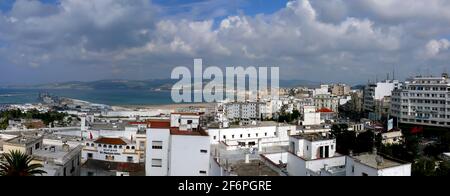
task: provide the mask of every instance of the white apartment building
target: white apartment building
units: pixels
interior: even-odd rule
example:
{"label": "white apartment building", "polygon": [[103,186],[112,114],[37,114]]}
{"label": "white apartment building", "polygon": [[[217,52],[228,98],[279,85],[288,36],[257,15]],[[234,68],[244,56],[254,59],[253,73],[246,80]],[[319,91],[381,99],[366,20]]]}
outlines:
{"label": "white apartment building", "polygon": [[291,136],[290,140],[290,144],[288,156],[287,161],[287,169],[288,175],[293,176],[320,176],[321,169],[336,168],[340,168],[339,175],[343,174],[345,170],[345,156],[340,155],[336,153],[336,140],[320,134],[304,134],[302,135]]}
{"label": "white apartment building", "polygon": [[234,150],[240,148],[256,148],[260,150],[265,147],[276,146],[288,146],[289,135],[295,134],[296,129],[296,125],[288,125],[265,121],[266,122],[261,122],[257,125],[237,126],[233,126],[226,128],[209,128],[208,132],[210,139],[211,144],[221,144],[225,145],[226,149],[230,150]]}
{"label": "white apartment building", "polygon": [[140,154],[138,151],[138,147],[135,142],[124,138],[118,137],[101,137],[95,140],[89,140],[85,142],[82,155],[83,160],[96,160],[112,162],[127,163],[140,163]]}
{"label": "white apartment building", "polygon": [[172,115],[170,120],[150,120],[147,132],[146,168],[146,176],[209,176],[210,160],[210,139],[208,134],[199,126],[195,127],[198,124],[199,114],[185,114],[180,113]]}
{"label": "white apartment building", "polygon": [[[411,165],[412,164],[379,155],[375,150],[371,153],[367,153],[356,155],[344,156],[336,153],[336,140],[320,134],[305,134],[303,135],[291,136],[290,143],[290,149],[287,155],[287,173],[291,176],[411,176]],[[277,160],[273,160],[273,162],[277,162]],[[284,160],[278,160],[282,162]]]}
{"label": "white apartment building", "polygon": [[44,165],[42,169],[47,172],[44,176],[80,176],[81,154],[82,146],[75,142],[69,142],[58,140],[50,140],[44,139],[44,136],[37,134],[23,134],[19,136],[7,135],[2,135],[0,138],[11,138],[6,140],[0,139],[1,148],[0,153],[8,153],[12,151],[18,151],[32,156],[33,158],[32,164],[36,163]]}
{"label": "white apartment building", "polygon": [[441,127],[450,127],[450,79],[447,74],[444,74],[440,77],[428,77],[420,76],[412,78],[404,82],[402,88],[395,90],[392,97],[391,115],[397,117],[400,123],[421,125]]}
{"label": "white apartment building", "polygon": [[411,176],[411,164],[403,161],[397,160],[379,155],[375,152],[371,153],[367,153],[351,156],[346,156],[346,167],[345,165],[346,176]]}
{"label": "white apartment building", "polygon": [[392,91],[402,86],[400,82],[396,80],[386,80],[386,81],[368,84],[365,88],[363,98],[363,110],[373,115],[373,117],[379,119],[381,115],[388,114],[390,106],[390,98],[392,95]]}
{"label": "white apartment building", "polygon": [[329,89],[330,89],[329,85],[322,85],[318,88],[314,89],[313,90],[312,92],[313,96],[319,95],[330,94]]}
{"label": "white apartment building", "polygon": [[304,106],[302,113],[303,118],[300,123],[301,125],[306,126],[315,125],[319,125],[322,123],[321,118],[321,113],[316,111],[316,106]]}
{"label": "white apartment building", "polygon": [[267,109],[266,103],[260,102],[235,102],[231,103],[227,103],[223,105],[224,109],[223,109],[226,117],[231,121],[242,121],[246,122],[251,121],[255,121],[263,119],[268,116],[267,115]]}

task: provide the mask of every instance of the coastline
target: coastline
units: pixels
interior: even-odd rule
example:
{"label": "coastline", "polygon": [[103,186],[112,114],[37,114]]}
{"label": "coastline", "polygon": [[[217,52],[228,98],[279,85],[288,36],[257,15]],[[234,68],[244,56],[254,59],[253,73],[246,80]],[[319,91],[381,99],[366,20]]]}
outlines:
{"label": "coastline", "polygon": [[173,103],[175,104],[154,104],[134,105],[117,105],[111,106],[115,109],[158,109],[169,110],[173,110],[181,108],[187,108],[191,107],[200,108],[206,108],[215,107],[216,103],[183,103],[177,104]]}

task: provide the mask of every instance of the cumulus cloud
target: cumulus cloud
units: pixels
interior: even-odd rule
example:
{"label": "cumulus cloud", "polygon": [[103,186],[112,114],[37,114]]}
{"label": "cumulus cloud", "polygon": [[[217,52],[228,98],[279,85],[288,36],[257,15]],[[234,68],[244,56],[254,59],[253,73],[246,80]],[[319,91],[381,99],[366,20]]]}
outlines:
{"label": "cumulus cloud", "polygon": [[446,39],[442,39],[440,40],[432,40],[427,43],[426,48],[426,54],[430,57],[434,57],[440,53],[441,51],[448,50],[450,46],[450,41]]}
{"label": "cumulus cloud", "polygon": [[[432,63],[443,66],[449,59],[445,55],[430,62],[429,58],[438,56],[449,48],[450,16],[446,10],[450,10],[450,3],[444,0],[414,1],[388,0],[384,1],[368,0],[301,0],[289,1],[284,8],[269,14],[247,15],[243,13],[229,16],[227,11],[209,14],[213,16],[227,16],[219,20],[215,18],[200,19],[196,17],[188,17],[188,13],[166,15],[167,8],[156,5],[147,0],[96,0],[90,1],[62,0],[56,5],[27,0],[17,0],[11,11],[0,13],[0,61],[5,70],[2,74],[7,75],[20,74],[30,67],[33,73],[42,74],[54,73],[55,77],[86,80],[116,77],[138,79],[169,77],[171,68],[180,65],[191,66],[193,58],[203,58],[206,64],[220,66],[244,66],[248,65],[265,66],[275,65],[280,67],[281,73],[284,78],[326,81],[363,82],[377,74],[385,75],[384,70],[391,70],[395,64],[399,73],[406,77],[422,65]],[[223,5],[215,0],[213,4],[202,4],[205,10],[209,8],[205,5]],[[64,75],[66,70],[70,70],[71,75]],[[40,68],[47,72],[39,72]]]}

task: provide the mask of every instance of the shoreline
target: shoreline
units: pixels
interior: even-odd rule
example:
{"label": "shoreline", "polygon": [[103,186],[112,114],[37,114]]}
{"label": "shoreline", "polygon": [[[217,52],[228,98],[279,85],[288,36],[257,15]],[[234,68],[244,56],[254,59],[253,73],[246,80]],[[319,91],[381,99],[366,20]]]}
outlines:
{"label": "shoreline", "polygon": [[178,104],[175,103],[171,104],[152,104],[132,105],[114,105],[110,107],[116,108],[135,109],[169,109],[174,110],[172,109],[186,108],[193,107],[200,108],[204,108],[215,107],[216,103],[182,103]]}

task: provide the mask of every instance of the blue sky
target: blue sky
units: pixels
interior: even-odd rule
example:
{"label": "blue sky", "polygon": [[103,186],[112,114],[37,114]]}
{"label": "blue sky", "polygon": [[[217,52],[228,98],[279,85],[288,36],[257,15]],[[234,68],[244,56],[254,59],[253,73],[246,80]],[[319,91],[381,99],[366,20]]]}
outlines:
{"label": "blue sky", "polygon": [[[0,84],[61,82],[78,80],[85,81],[108,79],[142,79],[169,78],[174,66],[192,66],[193,58],[203,58],[205,66],[279,66],[282,79],[298,79],[322,82],[366,83],[368,79],[382,78],[395,66],[400,79],[430,71],[436,75],[445,69],[450,70],[450,17],[450,4],[448,0],[409,1],[399,0],[380,1],[374,0],[186,0],[79,0],[0,0]],[[263,17],[255,16],[263,13]]]}
{"label": "blue sky", "polygon": [[[245,14],[252,15],[263,13],[269,14],[274,12],[285,6],[288,0],[242,0],[244,1],[238,0],[227,0],[227,3],[232,7],[236,7],[245,12]],[[216,1],[214,0],[153,0],[152,2],[158,5],[166,7],[170,7],[179,12],[187,11],[190,7],[188,6],[198,3],[202,3]],[[9,11],[13,5],[16,0],[0,0],[0,9],[4,12]],[[38,0],[44,3],[51,4],[57,4],[60,0]],[[231,13],[233,14],[238,14],[235,12],[238,10],[233,10],[236,11]]]}

